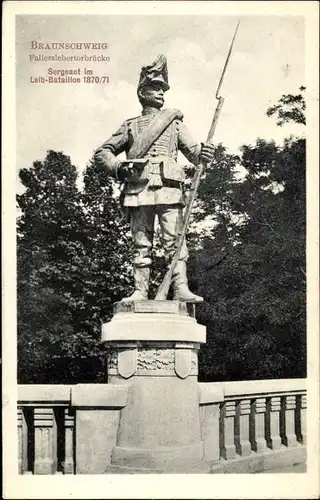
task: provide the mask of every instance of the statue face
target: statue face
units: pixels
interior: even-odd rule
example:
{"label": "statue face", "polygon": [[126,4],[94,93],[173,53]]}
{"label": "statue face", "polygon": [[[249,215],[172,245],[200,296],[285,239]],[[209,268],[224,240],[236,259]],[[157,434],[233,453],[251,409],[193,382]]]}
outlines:
{"label": "statue face", "polygon": [[143,86],[141,90],[140,89],[140,94],[143,106],[147,106],[154,107],[160,109],[164,104],[164,92],[163,87],[159,84],[155,83],[157,84]]}

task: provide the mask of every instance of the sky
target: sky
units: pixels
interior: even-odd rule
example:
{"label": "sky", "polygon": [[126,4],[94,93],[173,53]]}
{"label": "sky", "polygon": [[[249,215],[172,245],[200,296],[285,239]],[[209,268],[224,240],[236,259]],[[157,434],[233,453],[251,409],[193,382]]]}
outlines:
{"label": "sky", "polygon": [[[141,109],[135,92],[141,67],[151,63],[160,52],[167,56],[170,89],[166,94],[166,107],[180,108],[184,115],[184,121],[196,141],[205,141],[216,105],[215,92],[238,18],[232,15],[226,16],[111,15],[22,15],[16,17],[16,76],[17,170],[31,167],[33,162],[44,158],[49,148],[68,154],[81,173],[94,152],[121,124],[125,119],[139,115]],[[267,107],[276,103],[283,93],[297,93],[300,86],[305,85],[304,20],[301,16],[256,16],[242,17],[233,52],[221,92],[225,100],[214,140],[235,152],[243,144],[253,144],[258,137],[280,141],[291,133],[300,135],[302,131],[298,125],[277,127],[275,119],[266,116]],[[31,53],[53,55],[58,51],[31,51],[31,41],[44,42],[103,42],[108,44],[107,50],[95,51],[59,51],[65,55],[102,54],[110,58],[110,62],[33,62],[28,59]],[[47,76],[48,69],[78,69],[91,68],[96,76],[109,76],[109,84],[30,84],[30,77]]]}

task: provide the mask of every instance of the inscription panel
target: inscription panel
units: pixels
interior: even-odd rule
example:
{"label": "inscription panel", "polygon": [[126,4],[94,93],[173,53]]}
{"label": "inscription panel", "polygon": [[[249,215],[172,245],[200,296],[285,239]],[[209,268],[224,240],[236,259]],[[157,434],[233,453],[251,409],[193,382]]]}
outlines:
{"label": "inscription panel", "polygon": [[154,313],[175,314],[179,315],[195,317],[195,309],[194,304],[188,304],[183,302],[166,300],[162,301],[150,300],[146,300],[142,301],[133,301],[119,302],[114,304],[113,309],[114,314],[121,313]]}

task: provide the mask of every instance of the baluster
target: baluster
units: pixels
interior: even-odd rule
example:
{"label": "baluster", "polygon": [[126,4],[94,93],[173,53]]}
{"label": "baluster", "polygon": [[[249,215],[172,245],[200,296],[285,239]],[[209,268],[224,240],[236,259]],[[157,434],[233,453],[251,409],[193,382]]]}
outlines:
{"label": "baluster", "polygon": [[221,456],[226,459],[231,459],[236,457],[236,451],[234,434],[236,407],[235,401],[225,401],[222,414],[223,420],[222,424],[223,428],[223,444],[221,450]]}
{"label": "baluster", "polygon": [[258,453],[262,453],[266,450],[265,427],[266,405],[266,398],[257,398],[252,406],[252,411],[250,416],[252,424],[251,441],[253,450]]}
{"label": "baluster", "polygon": [[284,418],[285,425],[284,440],[283,438],[284,444],[288,447],[293,447],[297,445],[297,439],[295,431],[295,419],[296,399],[296,395],[286,395],[284,401],[284,409],[285,413]]}
{"label": "baluster", "polygon": [[57,470],[57,429],[55,416],[53,408],[34,408],[34,415],[35,439],[35,451],[34,474],[55,474]]}
{"label": "baluster", "polygon": [[64,411],[64,425],[65,453],[64,460],[62,464],[63,474],[74,474],[74,461],[73,457],[74,443],[74,416],[70,414],[70,411],[67,407]]}
{"label": "baluster", "polygon": [[301,432],[303,445],[304,444],[305,446],[307,443],[307,433],[306,418],[307,398],[307,394],[302,394],[301,396],[300,409]]}
{"label": "baluster", "polygon": [[27,431],[27,427],[24,413],[23,408],[19,407],[18,410],[18,466],[19,474],[22,474],[27,471],[27,452],[28,452],[27,448],[28,438]]}
{"label": "baluster", "polygon": [[280,428],[280,419],[281,403],[281,399],[278,395],[270,398],[270,401],[268,407],[268,411],[269,423],[270,427],[268,430],[268,445],[272,450],[280,449],[281,445]]}
{"label": "baluster", "polygon": [[251,444],[249,440],[249,427],[250,409],[251,405],[249,399],[239,401],[237,408],[237,416],[239,420],[238,433],[236,445],[236,451],[242,456],[247,456],[251,454]]}

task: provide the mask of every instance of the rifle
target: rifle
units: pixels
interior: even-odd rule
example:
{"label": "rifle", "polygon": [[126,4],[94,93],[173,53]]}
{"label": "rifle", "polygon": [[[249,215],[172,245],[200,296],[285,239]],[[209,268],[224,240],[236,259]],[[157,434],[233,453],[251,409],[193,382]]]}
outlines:
{"label": "rifle", "polygon": [[[200,162],[193,178],[189,196],[186,203],[184,216],[182,225],[177,235],[177,239],[176,250],[170,265],[158,289],[155,300],[166,300],[171,283],[174,270],[179,259],[186,233],[192,209],[200,183],[201,177],[204,171],[204,166],[202,162]],[[232,51],[234,43],[240,22],[239,20],[236,27],[231,43],[216,92],[215,97],[218,101],[208,135],[206,143],[211,143],[214,135],[223,104],[225,99],[220,95],[220,91]]]}

